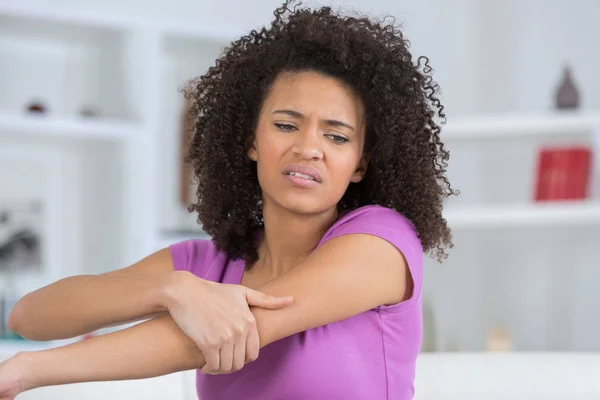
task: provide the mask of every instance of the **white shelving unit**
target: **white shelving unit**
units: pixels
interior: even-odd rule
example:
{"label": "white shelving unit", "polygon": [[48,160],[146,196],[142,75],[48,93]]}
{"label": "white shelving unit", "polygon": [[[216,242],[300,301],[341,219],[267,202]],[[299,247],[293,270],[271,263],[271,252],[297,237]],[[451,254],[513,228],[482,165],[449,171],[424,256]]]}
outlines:
{"label": "white shelving unit", "polygon": [[[504,161],[508,170],[512,163],[526,163],[525,169],[520,164],[518,173],[513,174],[513,181],[524,181],[520,188],[532,189],[536,170],[536,152],[543,146],[578,144],[588,145],[592,148],[600,148],[600,113],[558,112],[513,115],[460,117],[450,121],[442,130],[442,137],[451,154],[456,147],[462,156],[471,156],[484,170],[487,160],[485,153],[499,148],[507,150]],[[477,202],[469,200],[466,205],[459,206],[449,205],[446,209],[445,216],[453,229],[478,229],[487,230],[491,229],[523,227],[554,227],[588,225],[600,225],[600,198],[594,198],[584,201],[534,202],[530,201],[531,193],[525,193],[521,190],[519,201],[512,200],[499,203],[492,200]],[[590,181],[590,196],[595,197],[600,177],[593,167]],[[470,163],[463,166],[464,170],[475,168],[474,164]],[[521,158],[516,160],[510,157],[515,154]],[[498,170],[497,166],[493,164],[492,169]],[[478,152],[482,145],[484,151]],[[527,175],[523,175],[523,170],[527,171]],[[453,157],[450,163],[456,162]]]}
{"label": "white shelving unit", "polygon": [[[104,249],[121,254],[103,268],[110,269],[121,267],[142,257],[157,248],[188,237],[207,237],[196,224],[195,217],[178,204],[179,132],[183,107],[180,89],[186,81],[200,74],[213,64],[223,46],[236,38],[236,34],[221,27],[189,26],[163,21],[111,17],[35,7],[0,4],[0,71],[5,78],[0,78],[0,140],[3,145],[28,143],[39,147],[41,143],[69,152],[78,152],[84,147],[92,153],[100,141],[111,145],[104,158],[109,163],[119,165],[118,180],[111,180],[98,164],[93,178],[103,182],[104,188],[120,198],[118,209],[112,211],[120,220],[123,249]],[[30,114],[25,111],[27,105],[35,100],[49,107],[45,114]],[[91,108],[100,114],[96,117],[84,117],[79,114],[84,107]],[[83,269],[67,268],[82,272],[97,271],[103,267]],[[93,224],[101,224],[103,220],[91,218]]]}
{"label": "white shelving unit", "polygon": [[475,229],[479,230],[520,227],[542,227],[553,228],[567,226],[567,227],[592,225],[600,225],[600,202],[568,202],[558,203],[550,202],[546,204],[507,205],[472,207],[467,207],[463,210],[450,210],[444,215],[453,229]]}
{"label": "white shelving unit", "polygon": [[[219,55],[222,46],[237,38],[239,32],[221,27],[184,26],[166,21],[153,21],[60,11],[56,9],[0,4],[0,148],[24,153],[34,147],[38,153],[53,152],[59,175],[54,181],[63,185],[51,190],[65,219],[48,225],[47,232],[68,242],[52,253],[51,262],[45,267],[54,271],[52,277],[78,273],[94,273],[123,267],[168,244],[192,237],[206,237],[194,220],[178,203],[179,140],[183,101],[179,90],[187,80],[203,73]],[[472,261],[470,253],[465,255],[471,240],[521,229],[531,232],[579,229],[594,233],[600,232],[600,200],[554,204],[535,204],[530,200],[536,153],[540,146],[555,143],[594,143],[600,128],[600,112],[587,113],[484,116],[451,118],[442,131],[442,138],[452,153],[449,174],[454,186],[461,190],[461,196],[448,204],[445,215],[457,236],[457,255],[451,255],[450,270],[461,272],[452,263],[480,267],[477,271],[502,268],[502,264],[488,266],[489,261]],[[438,321],[444,334],[468,350],[479,347],[486,327],[472,334],[461,332],[453,321]],[[24,111],[29,101],[42,101],[50,106],[45,115],[30,115]],[[85,118],[78,115],[83,107],[91,107],[99,111],[99,117]],[[580,241],[582,250],[594,248],[600,240],[588,239]],[[482,320],[479,309],[471,309],[466,322]],[[441,286],[435,301],[448,304],[450,297],[444,297],[446,288]],[[572,336],[559,343],[589,343],[586,338]],[[22,290],[27,291],[40,280],[26,280]],[[523,260],[514,262],[530,263],[533,256],[521,251]],[[466,280],[457,284],[478,286],[478,282]],[[447,350],[455,345],[444,342],[438,348]],[[464,294],[473,291],[453,288]],[[543,245],[536,242],[534,252]]]}
{"label": "white shelving unit", "polygon": [[50,136],[60,138],[69,138],[85,140],[100,140],[122,142],[143,135],[143,128],[133,123],[101,120],[96,120],[93,118],[77,118],[49,117],[33,115],[7,114],[0,114],[0,131],[4,134],[11,134],[41,136]]}
{"label": "white shelving unit", "polygon": [[[600,299],[596,288],[590,283],[598,279],[598,263],[594,253],[600,241],[600,113],[582,112],[556,112],[550,113],[462,117],[450,119],[442,131],[442,138],[451,155],[448,173],[453,186],[462,192],[459,196],[448,201],[444,215],[453,231],[454,246],[444,266],[428,260],[425,272],[425,301],[429,310],[434,310],[427,328],[438,333],[432,348],[441,351],[477,351],[485,349],[489,333],[499,328],[508,333],[516,350],[568,350],[599,351],[596,338],[600,333],[598,319],[590,316]],[[537,202],[533,201],[539,149],[554,146],[589,146],[594,151],[588,200]]]}
{"label": "white shelving unit", "polygon": [[464,141],[515,140],[522,139],[583,136],[588,137],[596,130],[600,129],[600,113],[568,112],[556,113],[541,113],[506,115],[461,117],[450,119],[443,129],[442,134],[444,140],[449,142]]}

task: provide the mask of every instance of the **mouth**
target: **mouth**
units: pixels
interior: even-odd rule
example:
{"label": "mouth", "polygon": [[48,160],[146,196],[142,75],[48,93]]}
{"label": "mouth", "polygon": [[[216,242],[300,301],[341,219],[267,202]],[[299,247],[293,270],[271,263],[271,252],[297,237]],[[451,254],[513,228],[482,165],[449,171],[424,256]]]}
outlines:
{"label": "mouth", "polygon": [[287,166],[283,172],[283,176],[284,175],[301,178],[319,183],[321,183],[321,176],[318,170],[313,167],[308,166],[299,164],[293,164],[288,166]]}

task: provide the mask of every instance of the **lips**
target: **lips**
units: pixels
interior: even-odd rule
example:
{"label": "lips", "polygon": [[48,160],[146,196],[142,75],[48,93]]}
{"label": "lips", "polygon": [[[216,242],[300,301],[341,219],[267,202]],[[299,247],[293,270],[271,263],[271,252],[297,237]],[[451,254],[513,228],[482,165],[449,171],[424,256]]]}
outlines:
{"label": "lips", "polygon": [[321,176],[319,172],[316,168],[300,164],[290,164],[284,169],[283,174],[288,175],[291,173],[297,173],[302,174],[308,176],[318,183],[321,183]]}

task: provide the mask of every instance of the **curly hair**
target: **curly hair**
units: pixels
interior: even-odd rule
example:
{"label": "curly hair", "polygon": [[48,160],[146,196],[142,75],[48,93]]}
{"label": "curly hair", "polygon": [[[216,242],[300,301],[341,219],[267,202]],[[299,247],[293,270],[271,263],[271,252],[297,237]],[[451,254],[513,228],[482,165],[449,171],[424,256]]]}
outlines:
{"label": "curly hair", "polygon": [[190,81],[184,91],[187,98],[193,100],[190,112],[194,130],[187,159],[192,165],[197,183],[197,202],[189,206],[188,211],[198,213],[198,220],[218,248],[234,259],[243,257],[250,266],[258,258],[256,236],[261,226],[261,193],[255,164],[246,154],[253,137],[262,103],[277,75],[283,72],[315,71],[340,80],[351,87],[362,99],[366,113],[365,153],[370,156],[366,175],[360,183],[351,183],[338,205],[340,210],[375,204],[395,209],[413,222],[425,252],[441,261],[447,257],[445,247],[452,247],[451,233],[442,215],[443,199],[455,194],[445,174],[449,155],[440,139],[440,125],[445,123],[444,109],[437,97],[439,88],[432,78],[428,59],[422,56],[413,64],[408,42],[393,22],[377,22],[362,16],[341,16],[329,7],[316,9],[293,7],[288,0],[274,12],[275,18],[269,27],[253,31],[230,44],[204,75]]}

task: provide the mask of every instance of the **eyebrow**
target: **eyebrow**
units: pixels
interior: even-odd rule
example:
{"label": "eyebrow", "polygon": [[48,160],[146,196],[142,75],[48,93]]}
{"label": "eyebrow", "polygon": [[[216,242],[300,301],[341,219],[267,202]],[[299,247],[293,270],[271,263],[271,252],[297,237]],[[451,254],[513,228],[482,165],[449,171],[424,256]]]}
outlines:
{"label": "eyebrow", "polygon": [[[277,110],[272,113],[275,114],[282,114],[290,116],[299,119],[304,118],[304,115],[299,112],[292,110],[287,109],[283,109],[281,110]],[[329,125],[334,126],[336,126],[345,127],[353,131],[355,130],[354,127],[347,123],[338,120],[328,119],[324,121]]]}

